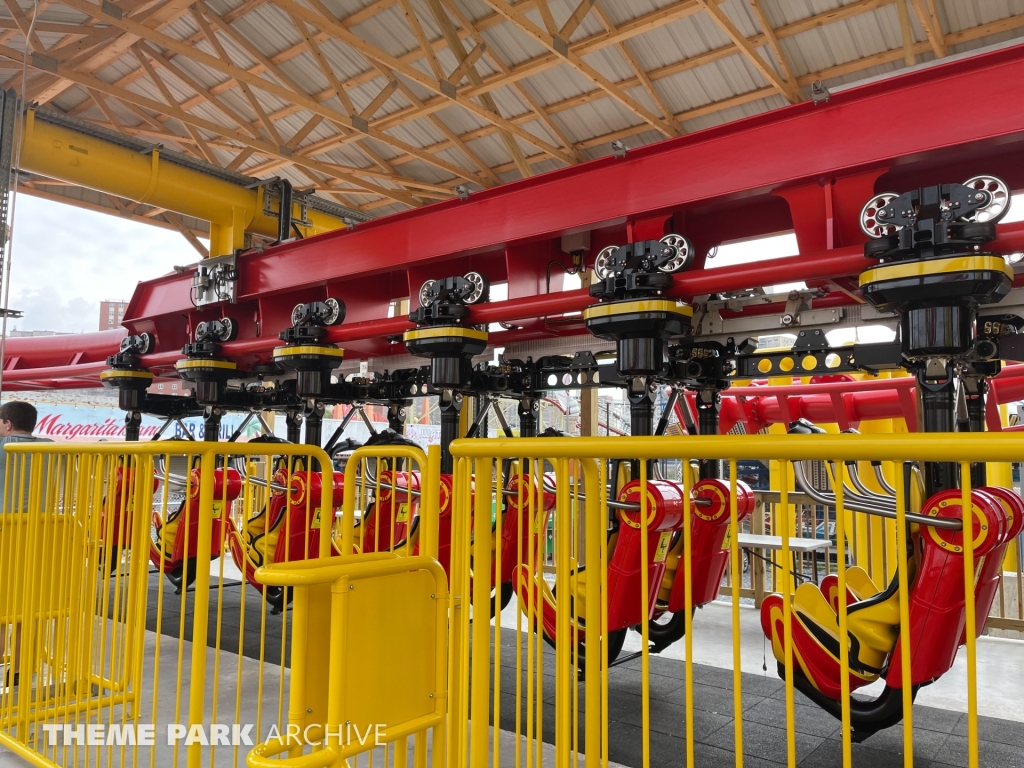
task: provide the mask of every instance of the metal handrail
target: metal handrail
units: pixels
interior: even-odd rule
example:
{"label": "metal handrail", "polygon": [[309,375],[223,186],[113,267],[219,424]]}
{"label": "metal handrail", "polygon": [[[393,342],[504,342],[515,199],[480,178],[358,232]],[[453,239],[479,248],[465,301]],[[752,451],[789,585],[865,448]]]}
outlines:
{"label": "metal handrail", "polygon": [[[639,512],[641,508],[640,502],[625,502],[611,499],[606,502],[609,508],[633,512]],[[398,492],[402,492],[414,497],[420,497],[422,492],[418,489],[412,489],[407,488],[397,488]],[[690,501],[696,506],[709,506],[714,503],[709,499],[697,498]],[[502,494],[507,497],[517,497],[521,492],[517,489],[503,489]],[[387,483],[381,482],[378,487],[374,482],[370,484],[383,490],[396,491],[395,487]],[[558,490],[544,482],[543,487],[545,492],[556,494]],[[586,495],[580,494],[577,498],[582,502],[586,502]]]}
{"label": "metal handrail", "polygon": [[[837,506],[835,495],[819,491],[808,481],[802,462],[797,461],[793,463],[796,483],[805,494],[817,503],[833,507]],[[962,530],[963,525],[961,520],[946,518],[934,518],[921,514],[907,511],[905,515],[906,521],[938,528],[953,530]],[[878,516],[890,519],[897,519],[897,511],[863,504],[844,498],[844,507],[849,510]]]}
{"label": "metal handrail", "polygon": [[881,463],[873,463],[873,467],[876,480],[886,493],[894,497],[896,496],[896,491],[888,482],[884,474]]}
{"label": "metal handrail", "polygon": [[895,510],[895,493],[889,496],[880,494],[869,489],[865,486],[859,475],[859,470],[856,463],[847,464],[848,470],[848,475],[858,494],[867,499],[888,507],[891,505]]}

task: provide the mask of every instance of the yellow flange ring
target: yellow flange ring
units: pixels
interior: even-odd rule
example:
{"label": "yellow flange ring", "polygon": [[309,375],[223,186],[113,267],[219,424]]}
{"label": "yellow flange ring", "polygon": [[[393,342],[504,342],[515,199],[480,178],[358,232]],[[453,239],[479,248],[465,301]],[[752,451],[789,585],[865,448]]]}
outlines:
{"label": "yellow flange ring", "polygon": [[692,504],[691,509],[696,516],[703,520],[711,522],[715,521],[722,517],[729,508],[729,487],[724,481],[710,478],[698,481],[692,491],[694,499],[700,498],[709,499],[712,503],[709,508],[716,510],[710,514],[703,510],[702,506],[695,503]]}
{"label": "yellow flange ring", "polygon": [[294,505],[300,504],[304,501],[306,492],[306,484],[302,475],[293,475],[289,489],[289,504]]}
{"label": "yellow flange ring", "polygon": [[[955,532],[930,526],[927,526],[927,534],[939,547],[950,552],[959,553],[963,552],[962,535],[966,534],[968,524],[961,513],[960,518],[963,522],[964,530]],[[947,507],[958,509],[962,507],[962,495],[959,489],[939,493],[930,500],[931,504],[923,513],[930,517],[948,517],[956,519],[954,515],[940,515],[940,511],[945,511]],[[980,556],[985,542],[990,535],[988,520],[978,504],[977,499],[971,498],[971,511],[978,528],[973,544],[976,556]],[[957,533],[961,534],[961,543],[957,545],[956,538]]]}
{"label": "yellow flange ring", "polygon": [[[655,517],[657,510],[657,501],[652,493],[648,488],[647,493],[647,508],[648,516],[647,520],[648,530]],[[630,517],[628,511],[619,509],[617,513],[621,522],[634,529],[641,529],[642,525],[639,516],[639,510],[637,513],[638,519],[634,520]],[[621,495],[620,501],[626,502],[631,501],[638,503],[640,499],[640,486],[633,486],[625,490]]]}
{"label": "yellow flange ring", "polygon": [[692,307],[684,303],[678,303],[673,300],[663,299],[646,299],[640,300],[604,303],[592,305],[584,310],[583,314],[584,320],[588,320],[618,315],[657,312],[664,312],[682,315],[692,318],[693,312]]}
{"label": "yellow flange ring", "polygon": [[440,486],[439,510],[439,514],[447,511],[451,501],[451,492],[447,484],[442,482]]}
{"label": "yellow flange ring", "polygon": [[132,370],[111,369],[100,372],[100,380],[103,381],[111,379],[123,378],[154,379],[154,374],[148,371]]}
{"label": "yellow flange ring", "polygon": [[285,357],[309,355],[329,356],[332,357],[343,358],[344,354],[344,350],[333,346],[309,345],[300,345],[296,346],[282,346],[274,349],[272,355],[275,359]]}
{"label": "yellow flange ring", "polygon": [[899,262],[881,265],[867,270],[860,275],[859,282],[861,287],[882,281],[904,279],[949,273],[975,271],[1001,271],[1012,280],[1014,276],[1013,270],[1000,255],[981,255],[963,256],[919,261]]}
{"label": "yellow flange ring", "polygon": [[203,369],[210,369],[214,368],[225,369],[237,369],[237,364],[231,361],[211,359],[195,358],[190,359],[183,359],[176,362],[175,365],[176,370]]}
{"label": "yellow flange ring", "polygon": [[446,337],[453,337],[468,338],[486,341],[488,337],[488,332],[460,326],[433,326],[408,330],[403,335],[403,342]]}

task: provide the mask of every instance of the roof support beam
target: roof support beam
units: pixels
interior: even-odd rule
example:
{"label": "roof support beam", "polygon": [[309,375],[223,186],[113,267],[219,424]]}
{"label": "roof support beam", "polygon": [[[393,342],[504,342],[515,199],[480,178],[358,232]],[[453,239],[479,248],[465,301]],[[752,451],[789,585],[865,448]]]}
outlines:
{"label": "roof support beam", "polygon": [[[271,141],[280,146],[284,143],[273,122],[267,115],[264,109],[247,83],[236,78],[232,78],[236,86],[242,93],[252,108],[259,122],[263,127]],[[189,13],[199,27],[207,41],[221,60],[230,64],[231,60],[216,34],[199,9],[192,8]]]}
{"label": "roof support beam", "polygon": [[914,9],[925,31],[934,52],[937,58],[944,58],[947,54],[947,49],[938,16],[934,0],[913,0]]}
{"label": "roof support beam", "polygon": [[[114,208],[105,206],[95,203],[68,197],[48,191],[44,188],[51,186],[64,186],[47,179],[42,179],[32,182],[20,182],[18,186],[18,192],[42,199],[72,205],[79,208],[122,218],[172,231],[180,231],[169,222],[153,217],[120,211]],[[206,237],[206,233],[198,233]]]}
{"label": "roof support beam", "polygon": [[[195,129],[200,129],[223,136],[244,147],[250,147],[261,154],[280,158],[300,166],[305,166],[358,187],[353,193],[381,195],[414,207],[418,206],[419,202],[402,191],[384,188],[361,179],[355,174],[372,173],[367,170],[330,165],[299,154],[281,152],[282,148],[274,146],[265,141],[254,140],[234,130],[192,115],[177,107],[152,100],[109,84],[93,75],[75,71],[63,65],[58,65],[58,74],[71,81],[144,109],[163,114]],[[24,58],[22,52],[0,45],[0,55],[20,63]]]}
{"label": "roof support beam", "polygon": [[[119,18],[85,0],[61,0],[64,5],[104,20],[129,32],[193,60],[249,86],[263,90],[287,101],[292,101],[347,129],[354,130],[393,146],[397,149],[417,155],[420,159],[458,176],[463,176],[465,172],[456,166],[386,134],[354,123],[351,117],[342,115],[323,106],[306,94],[294,92],[202,51],[182,41],[151,29],[129,18]],[[279,3],[288,3],[290,8],[302,10],[299,16],[311,16],[315,21],[320,16],[287,0],[279,0]],[[356,38],[338,25],[349,37]]]}
{"label": "roof support beam", "polygon": [[18,29],[26,39],[29,50],[38,53],[43,53],[46,49],[33,28],[29,19],[15,0],[3,0],[14,21]]}
{"label": "roof support beam", "polygon": [[[777,36],[767,17],[762,4],[762,0],[749,0],[750,4],[768,44],[778,63],[786,83],[790,85],[795,82],[795,78],[787,58],[783,52]],[[801,99],[799,90],[795,88],[795,94],[797,102]]]}
{"label": "roof support beam", "polygon": [[[517,81],[510,85],[553,136],[560,142],[561,146],[573,155],[574,160],[578,162],[581,158],[574,148],[573,143],[524,85]],[[484,43],[484,39],[478,27],[463,14],[454,0],[442,0],[445,8],[451,16],[460,25],[461,29],[458,33],[460,40],[463,35],[468,33],[480,44]],[[488,57],[504,76],[510,74],[510,69],[501,59],[493,49],[488,49]]]}
{"label": "roof support beam", "polygon": [[896,4],[904,51],[904,60],[907,66],[914,66],[916,62],[916,58],[913,50],[914,44],[913,31],[911,25],[909,13],[907,6],[907,0],[896,0]]}
{"label": "roof support beam", "polygon": [[[430,114],[428,118],[432,124],[438,130],[456,147],[463,153],[470,163],[478,167],[485,178],[475,180],[481,185],[487,187],[498,185],[502,182],[485,162],[449,127],[436,114]],[[405,97],[415,106],[422,106],[423,102],[419,99],[409,86],[399,80],[399,88]],[[395,77],[395,73],[382,66],[377,64],[378,69],[386,76]]]}
{"label": "roof support beam", "polygon": [[593,82],[626,108],[667,136],[675,136],[675,131],[669,122],[656,116],[625,93],[623,89],[605,77],[570,50],[567,42],[560,37],[549,34],[535,26],[523,13],[519,8],[508,5],[504,0],[484,0],[489,6],[536,41]]}
{"label": "roof support beam", "polygon": [[[450,75],[449,80],[453,86],[458,84],[464,73],[472,84],[479,84],[483,81],[475,66],[476,59],[466,52],[461,39],[455,29],[453,24],[438,0],[427,0],[427,4],[449,46],[452,53],[460,63],[458,68]],[[524,154],[512,134],[504,130],[499,130],[499,135],[505,148],[522,177],[526,178],[533,175],[532,170]],[[498,106],[489,92],[479,97],[483,106],[494,113],[498,113]],[[482,53],[486,48],[484,41],[480,38],[473,50]]]}
{"label": "roof support beam", "polygon": [[[140,42],[136,42],[131,49],[136,58],[147,74],[150,79],[160,92],[169,107],[173,106],[176,102],[174,97],[148,60]],[[198,147],[204,159],[215,165],[220,165],[215,156],[196,127],[188,123],[183,123],[184,127]]]}
{"label": "roof support beam", "polygon": [[186,227],[181,217],[176,213],[165,209],[162,213],[163,218],[182,234],[189,243],[199,254],[203,258],[209,257],[209,249],[202,245],[202,244],[193,232]]}
{"label": "roof support beam", "polygon": [[581,0],[574,11],[568,18],[558,32],[558,36],[567,42],[594,5],[597,0]]}
{"label": "roof support beam", "polygon": [[371,119],[376,113],[390,98],[397,90],[399,83],[397,79],[394,79],[384,85],[374,98],[371,101],[360,113],[360,117],[367,120]]}
{"label": "roof support beam", "polygon": [[398,0],[403,12],[407,23],[419,44],[420,48],[437,80],[442,81],[446,80],[443,70],[417,16],[409,0]]}
{"label": "roof support beam", "polygon": [[[639,63],[630,49],[628,41],[622,41],[615,45],[632,70],[642,86],[662,114],[673,126],[677,133],[683,131],[673,116],[671,111],[655,88],[648,74]],[[614,33],[617,29],[608,15],[595,0],[594,9],[600,21],[610,33]]]}
{"label": "roof support beam", "polygon": [[778,75],[772,66],[761,57],[754,47],[718,6],[714,0],[696,0],[701,6],[730,39],[739,50],[772,86],[776,88],[785,98],[792,103],[799,101],[799,93],[792,83],[788,82]]}
{"label": "roof support beam", "polygon": [[[559,149],[536,137],[497,114],[461,95],[448,83],[431,77],[361,39],[347,29],[335,19],[308,9],[291,0],[274,0],[275,4],[303,19],[312,25],[330,33],[365,57],[390,69],[396,73],[445,98],[452,103],[460,105],[484,120],[511,133],[526,142],[566,162],[570,162],[569,158]],[[83,2],[86,0],[68,0],[68,2]]]}
{"label": "roof support beam", "polygon": [[188,73],[147,43],[139,43],[147,55],[173,74],[176,78],[199,94],[211,105],[227,117],[240,128],[255,137],[259,134],[251,128],[248,121],[225,105],[206,89]]}

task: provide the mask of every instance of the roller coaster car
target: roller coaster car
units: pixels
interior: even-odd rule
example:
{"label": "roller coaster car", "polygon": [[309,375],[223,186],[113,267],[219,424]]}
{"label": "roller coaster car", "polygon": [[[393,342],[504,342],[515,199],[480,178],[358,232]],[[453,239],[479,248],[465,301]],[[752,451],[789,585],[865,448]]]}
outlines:
{"label": "roller coaster car", "polygon": [[[390,488],[380,487],[378,496],[369,502],[362,516],[355,524],[356,543],[361,552],[375,552],[390,551],[407,538],[410,525],[418,512],[420,479],[420,472],[394,471],[391,465],[394,459],[367,459],[367,466],[372,460],[376,467],[381,467],[379,481],[382,486],[389,486],[398,490],[396,495]],[[391,430],[386,430],[371,436],[364,446],[401,445],[419,447],[416,443]],[[375,483],[368,485],[368,490],[376,494],[378,490]]]}
{"label": "roller coaster car", "polygon": [[[694,484],[692,492],[694,503],[691,507],[691,608],[701,607],[717,599],[730,554],[731,533],[730,484],[726,480],[705,478]],[[685,540],[681,530],[674,538],[666,559],[665,573],[658,596],[654,615],[649,627],[649,636],[656,650],[662,650],[685,635],[685,615],[686,595],[683,560]],[[755,505],[754,493],[744,482],[736,481],[737,522],[741,522],[753,512]]]}
{"label": "roller coaster car", "polygon": [[420,472],[395,471],[390,469],[380,471],[379,480],[382,487],[367,508],[359,527],[360,533],[359,545],[362,552],[377,552],[390,551],[406,540],[414,519],[418,517],[421,480]]}
{"label": "roller coaster car", "polygon": [[[419,471],[406,472],[387,469],[381,472],[379,493],[368,508],[360,545],[362,552],[405,551],[413,557],[420,553],[420,501],[421,475]],[[437,560],[450,578],[451,545],[452,537],[453,475],[443,473],[439,478],[438,523],[438,547]],[[469,490],[471,509],[474,489],[472,483]]]}
{"label": "roller coaster car", "polygon": [[[116,571],[120,563],[120,551],[130,547],[135,507],[133,476],[133,469],[129,467],[117,466],[112,485],[104,499],[101,517],[101,545],[110,557],[109,564],[103,555],[100,560],[101,565],[107,565],[112,573]],[[159,480],[153,476],[152,483],[153,492],[158,486]]]}
{"label": "roller coaster car", "polygon": [[[647,484],[647,502],[646,562],[643,557],[644,534],[639,511],[617,510],[620,526],[610,534],[608,549],[607,603],[608,635],[605,642],[610,662],[617,657],[623,645],[627,629],[654,617],[656,599],[660,590],[670,544],[674,534],[681,528],[683,519],[683,491],[679,485],[671,481],[649,480]],[[516,569],[516,585],[522,609],[527,612],[531,604],[542,604],[541,617],[545,639],[553,645],[556,641],[556,620],[555,593],[547,587],[538,564],[535,578],[527,565],[519,564]],[[574,636],[578,638],[581,657],[585,640],[583,621],[587,572],[581,568],[572,574],[575,589],[569,609],[577,618],[570,618]],[[638,503],[641,498],[641,484],[638,479],[625,484],[618,495],[618,501]],[[645,567],[647,572],[646,606],[642,595],[642,580]]]}
{"label": "roller coaster car", "polygon": [[[532,479],[520,472],[513,473],[505,488],[505,504],[500,537],[500,562],[494,557],[492,568],[492,586],[496,586],[500,594],[500,608],[508,606],[514,591],[514,581],[517,567],[520,563],[539,565],[543,550],[543,534],[547,529],[548,521],[556,503],[556,495],[546,489],[542,491]],[[553,487],[555,481],[555,473],[545,473],[542,484]],[[495,570],[499,568],[498,579],[494,578]],[[530,553],[531,545],[534,549],[532,559]]]}
{"label": "roller coaster car", "polygon": [[[981,568],[977,570],[975,605],[976,637],[981,635],[998,591],[1006,550],[1014,539],[1024,531],[1024,500],[1012,490],[999,487],[984,487],[980,489],[995,497],[1002,507],[1007,516],[1007,533],[1006,540],[995,548],[986,558]],[[960,641],[961,646],[966,643],[966,626]]]}
{"label": "roller coaster car", "polygon": [[[911,532],[912,558],[910,562],[909,629],[911,660],[909,679],[914,697],[919,687],[933,682],[952,667],[958,646],[965,641],[966,619],[962,531],[926,526]],[[902,720],[902,673],[898,581],[896,575],[884,590],[878,591],[860,568],[850,568],[847,594],[849,681],[851,691],[884,677],[886,687],[876,700],[850,699],[851,721],[858,741]],[[806,582],[797,588],[790,613],[794,663],[793,681],[796,688],[841,720],[841,677],[837,580],[827,579],[820,588]],[[974,631],[979,635],[995,595],[995,588],[985,575],[994,573],[996,581],[1006,543],[1020,530],[1024,521],[1018,522],[1020,504],[986,489],[973,490],[971,515],[977,583],[975,589],[977,621]],[[784,608],[782,595],[772,595],[761,605],[762,630],[770,638],[781,676],[785,674]],[[962,519],[960,489],[936,493],[925,505],[924,514],[938,518]]]}
{"label": "roller coaster car", "polygon": [[[994,487],[983,487],[978,489],[996,498],[1003,508],[1008,520],[1008,532],[1006,541],[998,546],[985,558],[983,567],[977,570],[975,594],[976,616],[976,636],[981,636],[998,589],[1004,555],[1008,546],[1024,529],[1024,499],[1009,489]],[[846,572],[848,605],[867,599],[880,591],[864,570],[858,567],[851,567]],[[834,610],[838,613],[838,575],[830,574],[821,581],[821,590]],[[960,639],[960,645],[966,644],[966,625]]]}
{"label": "roller coaster car", "polygon": [[[398,490],[396,500],[390,490],[381,489],[380,504],[387,508],[381,516],[382,520],[392,515],[391,507],[397,509],[393,551],[409,547],[410,555],[417,556],[420,551],[420,531],[419,496],[406,496],[402,489],[410,487],[416,490],[420,489],[420,476],[418,472],[406,473],[400,472],[394,485]],[[438,523],[438,549],[437,560],[450,578],[453,483],[453,475],[443,474],[439,478]],[[399,537],[399,523],[401,527],[401,537]],[[382,474],[382,483],[387,482]],[[408,511],[402,511],[405,506]],[[470,492],[472,500],[472,486]]]}
{"label": "roller coaster car", "polygon": [[[229,548],[236,565],[245,575],[246,580],[263,595],[274,613],[279,613],[286,602],[290,602],[291,590],[263,585],[256,577],[256,570],[264,565],[302,560],[319,557],[320,538],[325,524],[330,537],[333,520],[323,522],[321,512],[323,480],[320,472],[293,471],[289,482],[287,467],[277,469],[271,481],[275,484],[288,487],[288,492],[272,488],[266,505],[258,514],[245,522],[241,529],[229,528],[227,536]],[[339,507],[343,497],[344,477],[338,473],[333,474],[332,507]],[[330,557],[342,554],[332,539]]]}
{"label": "roller coaster car", "polygon": [[[191,479],[188,485],[188,494],[175,511],[167,515],[166,520],[162,519],[159,511],[152,514],[150,561],[166,575],[179,593],[195,580],[200,516],[200,496],[201,476],[199,467],[190,472]],[[210,559],[217,559],[222,553],[226,530],[231,526],[230,513],[231,505],[241,492],[242,482],[240,473],[233,468],[219,467],[214,472],[214,496]]]}

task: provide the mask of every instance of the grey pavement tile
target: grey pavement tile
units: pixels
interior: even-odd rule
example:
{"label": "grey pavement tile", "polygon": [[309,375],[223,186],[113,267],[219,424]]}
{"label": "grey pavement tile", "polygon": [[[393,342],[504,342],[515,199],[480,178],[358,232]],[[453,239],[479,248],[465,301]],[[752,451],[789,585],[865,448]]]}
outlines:
{"label": "grey pavement tile", "polygon": [[[915,720],[913,739],[913,752],[915,760],[915,764],[920,760],[925,762],[939,759],[944,744],[950,735],[946,732],[936,731],[918,727]],[[901,755],[904,751],[904,729],[902,723],[875,733],[861,742],[861,746],[875,750]],[[841,736],[838,732],[831,737],[836,740],[840,740]]]}
{"label": "grey pavement tile", "polygon": [[[828,737],[839,732],[841,723],[819,707],[796,705],[795,710],[795,730],[800,733],[821,737]],[[745,710],[744,715],[744,720],[763,724],[777,726],[786,722],[786,711],[785,702],[770,698],[764,698],[756,705]]]}
{"label": "grey pavement tile", "polygon": [[[643,765],[643,745],[642,730],[638,727],[627,723],[615,722],[609,726],[609,759],[620,764],[637,768]],[[685,740],[680,738],[652,731],[649,738],[650,758],[652,768],[666,768],[683,764],[685,760]]]}
{"label": "grey pavement tile", "polygon": [[[745,722],[743,730],[743,749],[744,755],[782,763],[787,762],[787,737],[785,728],[750,722]],[[797,762],[801,761],[816,750],[825,740],[819,737],[797,733],[796,738]],[[734,750],[734,736],[731,729],[723,728],[711,735],[707,741],[709,745],[728,750]]]}
{"label": "grey pavement tile", "polygon": [[[853,768],[904,768],[904,758],[902,753],[890,752],[872,748],[863,744],[852,744],[852,758]],[[842,742],[832,739],[825,741],[809,755],[798,762],[799,768],[836,768],[843,765]],[[914,764],[915,768],[926,768],[933,764],[928,760],[915,755]]]}
{"label": "grey pavement tile", "polygon": [[[650,730],[685,739],[686,731],[686,711],[684,706],[660,701],[651,701],[649,709]],[[619,692],[609,694],[609,718],[637,726],[642,726],[642,716],[641,697]],[[719,729],[732,723],[731,717],[694,709],[694,729],[695,741],[701,742]]]}
{"label": "grey pavement tile", "polygon": [[[988,741],[979,741],[978,748],[978,765],[987,768],[1024,768],[1024,750],[1005,744]],[[935,760],[943,765],[949,765],[964,768],[968,765],[967,738],[951,734],[941,748],[941,753]]]}
{"label": "grey pavement tile", "polygon": [[[693,683],[693,703],[694,709],[723,715],[732,716],[734,711],[733,691],[699,683]],[[666,701],[683,706],[686,706],[686,690],[685,686],[674,691],[665,697]],[[744,694],[744,708],[755,706],[764,698],[751,695]]]}
{"label": "grey pavement tile", "polygon": [[[642,679],[638,670],[616,667],[609,670],[608,677],[608,684],[609,690],[617,690],[640,695],[642,690]],[[685,685],[685,681],[673,677],[651,674],[649,678],[649,695],[651,699],[672,700],[667,697],[679,690]]]}
{"label": "grey pavement tile", "polygon": [[[733,751],[721,749],[704,744],[696,743],[694,750],[694,761],[696,768],[735,768],[735,755]],[[744,755],[743,768],[776,768],[785,764],[768,760],[758,756]],[[685,760],[677,764],[681,767],[686,765]]]}
{"label": "grey pavement tile", "polygon": [[[987,717],[977,716],[979,739],[1020,748],[1024,748],[1024,723]],[[965,714],[957,723],[951,732],[957,736],[967,736],[967,719]]]}
{"label": "grey pavement tile", "polygon": [[962,713],[933,707],[915,706],[913,710],[913,720],[915,731],[920,728],[942,732],[947,734],[955,732],[956,726],[966,717]]}

